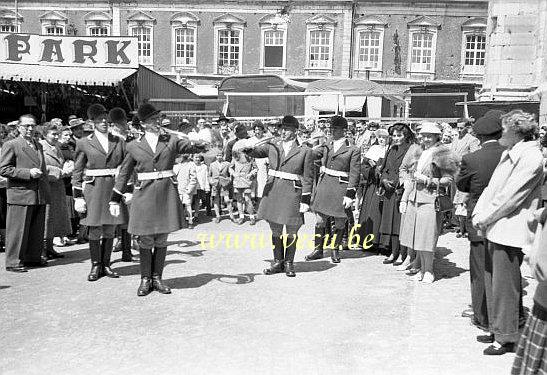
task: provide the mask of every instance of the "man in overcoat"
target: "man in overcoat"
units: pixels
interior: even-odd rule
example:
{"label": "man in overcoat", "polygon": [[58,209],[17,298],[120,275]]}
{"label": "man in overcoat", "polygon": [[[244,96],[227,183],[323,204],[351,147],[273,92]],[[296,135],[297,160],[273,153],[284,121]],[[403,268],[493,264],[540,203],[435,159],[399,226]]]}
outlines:
{"label": "man in overcoat", "polygon": [[131,202],[128,228],[128,232],[138,237],[140,257],[141,282],[137,292],[137,296],[147,296],[153,289],[165,295],[171,293],[170,288],[162,282],[162,278],[166,255],[168,234],[185,227],[184,210],[178,193],[173,166],[178,155],[188,153],[196,153],[204,151],[203,143],[192,142],[187,139],[174,136],[162,132],[160,111],[155,109],[151,104],[143,104],[138,109],[137,113],[145,132],[142,137],[127,144],[127,154],[116,179],[116,184],[110,200],[110,211],[116,217],[120,214],[124,195],[127,190],[127,183],[135,172],[137,177]]}
{"label": "man in overcoat", "polygon": [[89,245],[92,267],[88,277],[88,281],[96,281],[102,276],[113,278],[119,278],[118,274],[111,269],[110,262],[116,226],[127,222],[127,210],[123,204],[122,214],[117,217],[111,215],[109,209],[109,201],[118,169],[126,154],[124,141],[108,132],[108,113],[102,104],[93,104],[88,108],[87,115],[94,125],[94,131],[89,135],[78,140],[75,153],[75,164],[72,177],[73,193],[76,211],[86,215],[80,222],[88,227]]}
{"label": "man in overcoat", "polygon": [[315,230],[315,246],[313,252],[305,257],[307,261],[321,259],[331,231],[326,225],[331,217],[335,227],[332,242],[331,258],[333,263],[340,263],[339,254],[346,226],[347,218],[346,210],[353,205],[359,181],[360,169],[360,150],[351,144],[345,136],[348,125],[346,119],[340,116],[335,116],[330,119],[332,138],[327,144],[315,151],[315,156],[321,160],[320,175],[312,201],[311,209],[315,214],[316,221]]}
{"label": "man in overcoat", "polygon": [[468,219],[467,217],[468,238],[470,242],[470,256],[471,302],[473,313],[473,323],[482,328],[488,328],[488,319],[485,286],[484,282],[485,262],[485,255],[486,251],[484,238],[478,235],[476,229],[471,224],[471,215],[481,194],[488,184],[492,175],[498,164],[505,147],[501,146],[498,141],[502,134],[501,118],[503,111],[493,110],[488,112],[473,125],[474,132],[481,143],[481,149],[463,156],[460,171],[456,181],[458,190],[469,194],[469,200],[467,204]]}
{"label": "man in overcoat", "polygon": [[[296,276],[293,263],[296,251],[297,235],[299,229],[304,223],[303,213],[309,210],[313,181],[313,157],[312,152],[308,147],[300,145],[295,137],[299,126],[298,120],[294,116],[288,115],[283,118],[281,125],[281,136],[279,141],[271,142],[245,150],[254,158],[268,158],[269,162],[268,178],[264,188],[263,196],[258,209],[258,217],[267,221],[271,227],[274,261],[270,268],[265,269],[264,273],[268,275],[285,271],[287,276],[292,277]],[[286,230],[286,236],[282,236],[284,226]]]}
{"label": "man in overcoat", "polygon": [[18,137],[3,144],[0,159],[0,175],[8,179],[7,186],[7,204],[6,259],[6,270],[12,272],[27,272],[26,266],[37,267],[47,266],[47,261],[42,255],[46,205],[49,201],[49,185],[47,179],[47,172],[42,147],[32,136],[36,120],[32,115],[24,115],[20,117],[17,128],[19,132]]}

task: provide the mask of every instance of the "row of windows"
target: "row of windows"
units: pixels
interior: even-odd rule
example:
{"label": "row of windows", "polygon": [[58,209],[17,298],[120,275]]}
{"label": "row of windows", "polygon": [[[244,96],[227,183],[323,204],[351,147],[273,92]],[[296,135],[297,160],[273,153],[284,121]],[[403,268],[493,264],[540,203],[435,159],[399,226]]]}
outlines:
{"label": "row of windows", "polygon": [[[216,69],[218,74],[235,74],[241,72],[243,29],[216,29]],[[356,37],[356,70],[382,71],[383,40],[383,30],[360,30]],[[409,71],[416,72],[433,73],[436,49],[436,33],[427,31],[410,32],[409,43]],[[332,70],[333,56],[333,39],[334,29],[323,29],[315,30],[309,29],[307,37],[307,69]],[[286,30],[276,29],[262,30],[262,68],[267,69],[285,69]],[[173,28],[173,67],[196,67],[197,29],[190,27]],[[486,38],[482,33],[464,33],[462,65],[464,71],[468,69],[473,73],[480,73],[485,64]],[[130,35],[137,37],[138,45],[139,63],[146,65],[153,65],[153,26],[136,26],[130,28]],[[108,26],[89,26],[86,33],[91,36],[107,36],[111,32]],[[44,35],[64,35],[66,29],[62,26],[53,25],[44,28]],[[16,25],[0,25],[0,32],[17,32]]]}

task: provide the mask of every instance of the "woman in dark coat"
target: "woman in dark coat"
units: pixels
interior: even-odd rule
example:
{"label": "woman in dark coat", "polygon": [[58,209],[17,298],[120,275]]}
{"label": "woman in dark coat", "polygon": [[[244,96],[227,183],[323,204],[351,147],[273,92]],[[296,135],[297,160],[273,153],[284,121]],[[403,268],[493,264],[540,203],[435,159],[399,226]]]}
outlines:
{"label": "woman in dark coat", "polygon": [[[372,244],[377,247],[379,243],[379,231],[382,214],[382,203],[381,198],[378,194],[380,185],[380,172],[387,147],[389,133],[384,129],[380,129],[375,132],[378,143],[370,147],[364,157],[361,167],[361,179],[364,183],[364,192],[359,217],[359,223],[358,232],[363,243]],[[370,241],[363,241],[369,234],[375,237]]]}
{"label": "woman in dark coat", "polygon": [[383,261],[384,264],[390,264],[396,262],[401,253],[403,260],[406,256],[406,251],[401,248],[399,240],[399,232],[401,219],[401,215],[399,211],[399,204],[402,192],[402,187],[399,182],[399,169],[405,155],[411,146],[415,141],[415,137],[411,130],[406,124],[400,123],[396,123],[388,129],[391,137],[391,145],[386,154],[379,180],[379,183],[384,192],[381,198],[382,202],[382,214],[380,223],[378,243],[383,247],[391,250],[391,255]]}

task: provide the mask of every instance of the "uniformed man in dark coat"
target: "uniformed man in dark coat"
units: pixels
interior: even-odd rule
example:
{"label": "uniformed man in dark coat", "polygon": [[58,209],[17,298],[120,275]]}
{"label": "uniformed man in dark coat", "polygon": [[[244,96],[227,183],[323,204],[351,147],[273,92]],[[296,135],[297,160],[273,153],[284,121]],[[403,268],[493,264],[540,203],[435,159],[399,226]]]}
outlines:
{"label": "uniformed man in dark coat", "polygon": [[487,309],[484,274],[485,270],[485,245],[484,238],[478,235],[476,230],[471,223],[471,215],[481,194],[488,184],[505,148],[498,141],[502,134],[502,127],[500,118],[503,111],[493,110],[488,112],[473,125],[474,132],[481,144],[481,149],[467,154],[462,157],[460,173],[456,181],[457,186],[460,191],[470,194],[467,205],[468,219],[467,217],[468,238],[470,242],[470,262],[471,296],[473,314],[473,323],[482,328],[488,328],[489,324]]}
{"label": "uniformed man in dark coat", "polygon": [[94,125],[93,133],[78,140],[75,153],[75,164],[72,178],[75,206],[75,210],[86,215],[80,222],[88,227],[89,234],[89,244],[92,267],[88,277],[88,281],[96,281],[102,276],[118,279],[119,275],[110,268],[111,255],[116,226],[127,222],[127,210],[123,204],[122,214],[117,217],[111,215],[109,209],[109,201],[118,169],[125,156],[125,143],[122,139],[108,133],[108,113],[102,104],[93,104],[87,109],[88,116]]}
{"label": "uniformed man in dark coat", "polygon": [[45,161],[41,145],[33,139],[33,129],[36,124],[35,118],[31,115],[22,115],[19,120],[18,125],[19,137],[2,144],[0,160],[0,175],[8,179],[7,192],[7,202],[6,261],[6,270],[13,272],[27,272],[26,266],[37,267],[47,266],[47,261],[43,256],[43,242],[46,204],[49,203],[49,186]]}
{"label": "uniformed man in dark coat", "polygon": [[203,152],[204,148],[201,143],[197,144],[186,139],[163,133],[161,129],[161,122],[160,111],[155,109],[151,104],[143,104],[138,109],[138,115],[145,132],[141,138],[131,142],[127,146],[127,154],[120,169],[116,182],[115,188],[111,196],[110,209],[114,216],[119,215],[121,210],[120,204],[127,189],[127,183],[135,172],[137,177],[133,195],[131,199],[128,232],[138,237],[140,256],[141,282],[137,292],[138,296],[146,296],[154,289],[163,294],[171,293],[170,288],[163,283],[162,277],[166,255],[168,234],[185,226],[184,210],[181,203],[176,185],[176,177],[172,170],[177,156],[181,154]]}
{"label": "uniformed man in dark coat", "polygon": [[[315,236],[315,247],[313,252],[305,257],[309,261],[323,258],[324,246],[332,246],[331,257],[333,263],[340,263],[339,253],[346,227],[347,211],[353,205],[359,181],[360,169],[360,150],[351,144],[345,136],[348,125],[346,119],[340,116],[335,116],[330,119],[330,125],[332,137],[328,143],[314,152],[315,156],[321,160],[320,175],[314,194],[311,208],[316,217]],[[334,223],[334,232],[331,245],[328,245],[330,230],[327,226],[330,217]]]}
{"label": "uniformed man in dark coat", "polygon": [[[300,145],[296,138],[296,133],[299,126],[298,120],[292,116],[288,115],[283,118],[281,125],[281,136],[279,141],[266,143],[246,150],[252,157],[261,158],[269,157],[269,166],[268,177],[258,211],[258,217],[267,221],[271,227],[274,258],[272,266],[263,272],[268,275],[285,271],[287,276],[294,277],[295,273],[293,262],[296,250],[297,232],[304,222],[303,213],[309,210],[310,201],[313,183],[313,157],[312,152],[308,147]],[[283,228],[286,227],[286,236],[284,244]]]}

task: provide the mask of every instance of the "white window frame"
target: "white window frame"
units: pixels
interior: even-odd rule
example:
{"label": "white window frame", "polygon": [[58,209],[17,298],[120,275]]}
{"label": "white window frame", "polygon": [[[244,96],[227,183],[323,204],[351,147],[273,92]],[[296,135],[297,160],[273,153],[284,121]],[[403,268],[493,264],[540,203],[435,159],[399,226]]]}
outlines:
{"label": "white window frame", "polygon": [[[65,35],[66,33],[66,27],[63,25],[48,25],[46,26],[42,25],[42,33],[43,35],[58,36]],[[56,32],[52,33],[48,33],[48,29],[50,28],[54,28],[56,31],[57,29],[62,30],[58,33]]]}
{"label": "white window frame", "polygon": [[[483,75],[485,71],[486,59],[486,33],[478,31],[467,31],[462,33],[462,43],[461,66],[461,75]],[[484,60],[484,65],[466,65],[467,37],[469,36],[479,36],[485,38],[485,47],[484,51],[485,55]]]}
{"label": "white window frame", "polygon": [[[68,22],[68,18],[63,14],[59,12],[55,11],[50,11],[43,14],[39,17],[41,24],[41,31],[42,35],[48,35],[55,36],[66,35],[67,26]],[[59,28],[61,31],[61,33],[48,34],[47,31],[48,28]]]}
{"label": "white window frame", "polygon": [[[335,27],[332,25],[308,25],[307,29],[306,48],[306,69],[307,73],[320,72],[327,72],[332,73],[333,69],[334,45],[334,37]],[[311,34],[316,31],[323,32],[329,32],[329,59],[326,67],[312,67],[311,64]]]}
{"label": "white window frame", "polygon": [[[178,74],[181,73],[197,73],[198,54],[198,50],[197,52],[199,33],[198,35],[198,26],[200,26],[200,20],[195,14],[188,12],[175,13],[171,19],[171,59],[171,69]],[[191,29],[194,33],[194,64],[177,64],[176,57],[176,29]]]}
{"label": "white window frame", "polygon": [[14,28],[14,30],[0,31],[4,33],[20,33],[20,26],[23,21],[23,17],[18,13],[17,16],[14,11],[4,9],[0,11],[0,27],[9,28]]}
{"label": "white window frame", "polygon": [[[436,60],[437,38],[437,28],[432,27],[428,26],[413,26],[409,28],[408,48],[407,65],[407,75],[418,74],[425,74],[434,75],[436,67]],[[430,69],[413,69],[412,57],[413,45],[413,36],[416,34],[432,34],[431,57]]]}
{"label": "white window frame", "polygon": [[[139,64],[151,67],[154,65],[154,30],[153,26],[142,24],[133,24],[128,27],[128,36],[136,36],[132,33],[138,29],[149,30],[150,36],[150,40],[147,42],[150,46],[150,52],[149,61],[144,61],[143,57],[140,55],[140,51],[138,47],[138,58]],[[143,43],[139,41],[138,46]]]}
{"label": "white window frame", "polygon": [[[172,64],[175,69],[179,68],[183,68],[195,70],[197,67],[197,26],[177,26],[172,28]],[[177,30],[189,30],[193,31],[194,35],[193,47],[194,53],[194,60],[192,64],[177,64],[176,47],[176,36]]]}
{"label": "white window frame", "polygon": [[[104,12],[93,11],[88,13],[84,16],[86,31],[86,36],[110,36],[112,32],[112,18],[108,14]],[[95,28],[105,28],[107,31],[106,35],[92,35],[91,30]]]}
{"label": "white window frame", "polygon": [[[87,36],[100,36],[98,37],[110,36],[111,34],[111,29],[110,25],[106,25],[102,24],[103,25],[86,25],[86,30]],[[106,29],[106,34],[94,35],[92,35],[92,30],[94,29]]]}
{"label": "white window frame", "polygon": [[[367,72],[367,71],[381,75],[383,68],[384,37],[387,24],[383,22],[377,16],[364,16],[356,21],[354,30],[355,38],[354,42],[355,50],[353,51],[354,55],[354,73],[361,74]],[[360,44],[361,34],[368,32],[379,33],[379,41],[378,62],[376,67],[367,68],[359,66],[360,58]]]}
{"label": "white window frame", "polygon": [[146,13],[141,11],[137,11],[128,17],[127,22],[127,36],[133,36],[134,30],[139,28],[148,29],[150,32],[150,41],[148,42],[150,45],[150,61],[144,61],[140,55],[138,58],[139,64],[152,68],[153,68],[154,64],[154,27],[157,21],[153,17]]}
{"label": "white window frame", "polygon": [[239,75],[243,74],[242,67],[243,69],[243,59],[244,37],[244,26],[240,25],[215,25],[214,28],[214,74],[223,75],[226,75],[219,72],[219,68],[218,64],[220,44],[219,35],[220,31],[226,30],[237,31],[239,32],[239,45],[238,72],[234,75]]}
{"label": "white window frame", "polygon": [[[262,72],[275,72],[279,71],[286,72],[287,41],[287,29],[286,25],[280,25],[276,26],[261,26],[261,45],[260,64],[260,68]],[[266,40],[266,32],[283,32],[282,43],[283,50],[282,63],[282,67],[269,67],[265,66]]]}
{"label": "white window frame", "polygon": [[15,28],[12,30],[6,30],[4,31],[0,30],[1,33],[18,33],[19,31],[19,26],[21,25],[16,25],[9,23],[7,23],[2,20],[0,20],[0,28]]}

